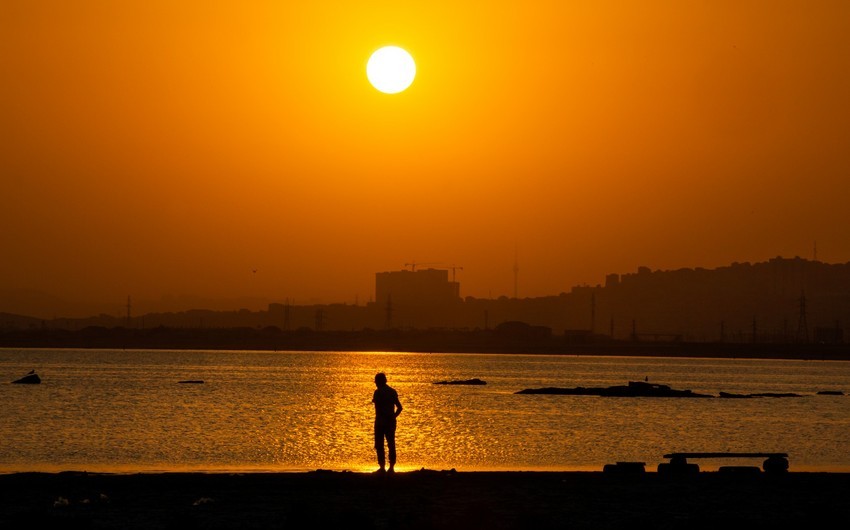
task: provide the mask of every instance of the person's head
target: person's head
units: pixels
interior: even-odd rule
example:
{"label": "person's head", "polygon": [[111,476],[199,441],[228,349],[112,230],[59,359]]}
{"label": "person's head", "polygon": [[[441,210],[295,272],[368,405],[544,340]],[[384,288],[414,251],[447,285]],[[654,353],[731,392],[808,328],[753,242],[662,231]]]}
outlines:
{"label": "person's head", "polygon": [[378,373],[375,377],[375,383],[377,387],[387,386],[387,378],[385,374],[383,373]]}

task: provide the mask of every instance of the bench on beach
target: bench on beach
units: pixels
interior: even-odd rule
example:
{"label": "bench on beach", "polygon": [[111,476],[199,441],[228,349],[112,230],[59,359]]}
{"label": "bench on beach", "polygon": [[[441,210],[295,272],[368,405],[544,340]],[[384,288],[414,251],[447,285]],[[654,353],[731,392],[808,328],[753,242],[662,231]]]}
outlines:
{"label": "bench on beach", "polygon": [[[737,458],[766,458],[762,464],[762,468],[765,472],[774,474],[787,472],[789,467],[788,457],[787,453],[755,452],[681,452],[677,453],[664,454],[664,458],[670,459],[670,463],[662,463],[658,465],[658,472],[662,474],[690,474],[699,472],[699,465],[687,462],[688,459],[714,459]],[[732,471],[739,472],[744,471],[759,472],[758,468],[754,467],[734,466],[721,467],[719,471]]]}

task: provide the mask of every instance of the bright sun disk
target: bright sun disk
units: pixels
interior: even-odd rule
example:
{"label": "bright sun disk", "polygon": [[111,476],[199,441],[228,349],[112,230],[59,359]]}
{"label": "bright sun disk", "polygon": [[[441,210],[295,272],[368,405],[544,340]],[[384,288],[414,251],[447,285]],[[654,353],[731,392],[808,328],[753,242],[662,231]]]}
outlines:
{"label": "bright sun disk", "polygon": [[374,52],[369,59],[366,67],[367,77],[370,82],[377,90],[389,94],[394,94],[402,91],[409,87],[413,81],[416,74],[416,65],[411,55],[405,50],[396,46],[385,46]]}

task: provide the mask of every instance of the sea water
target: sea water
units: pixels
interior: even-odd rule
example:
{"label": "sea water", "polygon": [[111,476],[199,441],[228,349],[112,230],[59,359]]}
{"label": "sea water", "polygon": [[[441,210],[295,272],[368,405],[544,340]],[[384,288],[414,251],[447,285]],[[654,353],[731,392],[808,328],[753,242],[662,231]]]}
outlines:
{"label": "sea water", "polygon": [[[376,469],[372,435],[374,374],[383,370],[404,406],[397,431],[398,469],[517,470],[597,470],[615,461],[642,461],[650,471],[670,452],[787,452],[794,471],[850,471],[850,395],[818,395],[821,390],[850,392],[850,362],[486,354],[450,354],[331,352],[166,351],[0,349],[0,472],[37,471],[143,472],[166,471],[247,472],[299,471],[319,469],[365,471]],[[798,393],[801,397],[736,399],[644,398],[515,394],[518,389],[548,387],[603,387],[645,380],[702,393]],[[39,385],[9,384],[34,368],[44,381]],[[484,379],[483,386],[434,385],[439,380]],[[703,470],[723,465],[760,465],[755,461],[701,461]],[[202,384],[179,383],[186,380],[203,380]]]}

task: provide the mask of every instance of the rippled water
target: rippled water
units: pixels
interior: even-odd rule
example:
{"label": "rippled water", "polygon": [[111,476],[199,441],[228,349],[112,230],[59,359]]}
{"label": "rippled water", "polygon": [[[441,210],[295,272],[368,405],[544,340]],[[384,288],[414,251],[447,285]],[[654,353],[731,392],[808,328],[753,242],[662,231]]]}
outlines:
{"label": "rippled water", "polygon": [[[0,472],[75,470],[111,472],[160,471],[287,471],[325,469],[365,471],[376,468],[371,438],[373,375],[384,370],[404,405],[398,429],[399,469],[518,470],[596,470],[615,461],[644,461],[651,470],[671,451],[789,452],[792,470],[850,471],[850,396],[815,395],[820,390],[850,391],[850,362],[837,362],[460,354],[69,350],[0,350],[0,380],[9,382],[35,368],[44,381],[41,385],[0,384]],[[649,381],[705,393],[795,392],[806,396],[798,398],[717,399],[613,398],[586,396],[515,395],[516,390],[548,386],[610,386],[648,377]],[[477,377],[487,381],[487,386],[441,386],[434,381]],[[738,462],[706,462],[700,462],[703,470]],[[202,379],[204,385],[177,384],[185,379]]]}

